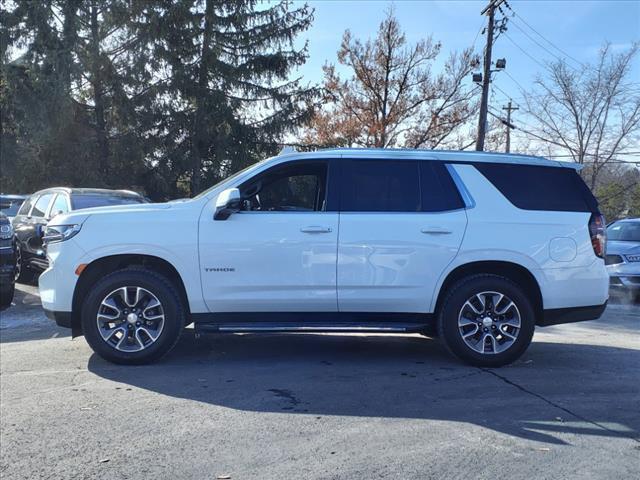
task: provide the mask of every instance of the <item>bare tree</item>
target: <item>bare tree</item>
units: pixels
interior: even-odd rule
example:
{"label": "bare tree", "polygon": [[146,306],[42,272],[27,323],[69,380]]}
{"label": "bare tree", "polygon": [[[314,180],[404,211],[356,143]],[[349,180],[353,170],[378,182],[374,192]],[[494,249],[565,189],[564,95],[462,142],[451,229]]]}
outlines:
{"label": "bare tree", "polygon": [[465,87],[465,80],[476,61],[471,50],[451,54],[441,74],[434,76],[430,68],[441,49],[441,44],[430,37],[409,46],[392,9],[379,27],[375,40],[363,42],[353,38],[349,31],[345,31],[338,55],[338,63],[352,70],[352,76],[343,81],[333,64],[324,66],[325,107],[316,113],[305,136],[309,143],[323,145],[387,147],[403,144],[413,148],[436,147],[444,141],[475,112],[474,90]]}
{"label": "bare tree", "polygon": [[538,77],[534,91],[525,95],[526,111],[533,117],[535,125],[528,135],[556,147],[553,151],[565,153],[576,162],[586,166],[583,174],[592,189],[596,187],[599,173],[611,162],[624,156],[624,152],[631,147],[638,147],[640,127],[640,87],[630,79],[632,62],[638,53],[640,44],[635,43],[626,51],[615,55],[608,43],[601,47],[596,65],[585,65],[577,71],[562,60],[551,64],[545,77]]}

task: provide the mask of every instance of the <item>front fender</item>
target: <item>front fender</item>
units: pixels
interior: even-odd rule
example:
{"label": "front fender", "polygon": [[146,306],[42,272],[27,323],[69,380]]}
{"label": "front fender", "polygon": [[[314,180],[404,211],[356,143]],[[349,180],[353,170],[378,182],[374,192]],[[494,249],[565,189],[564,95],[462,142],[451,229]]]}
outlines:
{"label": "front fender", "polygon": [[122,255],[141,255],[145,256],[156,257],[170,264],[177,271],[181,278],[185,288],[190,309],[192,313],[199,313],[206,312],[206,306],[201,295],[199,271],[197,264],[197,252],[194,245],[193,250],[186,248],[180,255],[160,245],[145,243],[124,243],[126,244],[108,245],[96,248],[88,251],[80,258],[79,263],[88,264],[106,257]]}

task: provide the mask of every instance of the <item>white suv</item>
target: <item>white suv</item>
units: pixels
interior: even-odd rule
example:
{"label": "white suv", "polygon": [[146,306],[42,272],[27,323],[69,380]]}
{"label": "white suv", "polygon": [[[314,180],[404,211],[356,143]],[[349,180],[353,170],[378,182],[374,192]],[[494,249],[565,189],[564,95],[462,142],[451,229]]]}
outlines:
{"label": "white suv", "polygon": [[137,364],[157,360],[175,345],[184,326],[193,322],[198,332],[416,332],[440,336],[455,355],[474,365],[499,366],[516,360],[531,343],[534,327],[599,318],[608,300],[608,277],[604,262],[604,222],[594,198],[572,165],[529,156],[461,152],[345,149],[281,155],[253,165],[188,201],[98,208],[56,216],[46,228],[45,239],[50,267],[39,277],[41,300],[49,317],[83,335],[97,354],[115,363]]}

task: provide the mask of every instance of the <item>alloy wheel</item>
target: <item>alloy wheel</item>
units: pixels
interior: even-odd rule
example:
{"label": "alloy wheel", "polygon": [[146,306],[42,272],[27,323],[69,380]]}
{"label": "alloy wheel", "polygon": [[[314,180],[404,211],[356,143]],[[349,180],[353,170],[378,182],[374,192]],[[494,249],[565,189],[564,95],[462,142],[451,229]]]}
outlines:
{"label": "alloy wheel", "polygon": [[162,304],[154,294],[145,288],[134,286],[124,286],[109,293],[101,302],[97,315],[97,322],[98,330],[103,340],[112,347],[123,352],[135,352],[143,350],[154,344],[161,334],[165,323],[165,314]]}
{"label": "alloy wheel", "polygon": [[460,310],[458,317],[458,329],[461,336],[467,346],[476,352],[482,354],[499,354],[509,349],[516,342],[521,328],[521,315],[516,305],[509,297],[502,293],[494,291],[483,291],[468,298]]}

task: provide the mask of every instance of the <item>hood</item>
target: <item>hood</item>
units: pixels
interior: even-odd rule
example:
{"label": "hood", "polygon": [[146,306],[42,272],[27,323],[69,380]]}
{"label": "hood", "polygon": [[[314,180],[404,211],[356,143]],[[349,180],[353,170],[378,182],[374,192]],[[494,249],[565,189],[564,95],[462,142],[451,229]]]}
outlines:
{"label": "hood", "polygon": [[606,247],[606,254],[622,254],[626,255],[631,254],[640,254],[640,243],[631,241],[616,241],[608,240]]}
{"label": "hood", "polygon": [[147,203],[119,205],[96,207],[78,210],[56,216],[48,223],[51,225],[57,225],[80,224],[84,223],[89,216],[100,215],[130,214],[139,212],[143,214],[152,211],[160,211],[175,208],[183,205],[188,202],[182,202],[180,203]]}

